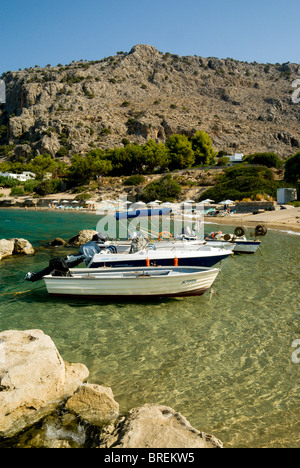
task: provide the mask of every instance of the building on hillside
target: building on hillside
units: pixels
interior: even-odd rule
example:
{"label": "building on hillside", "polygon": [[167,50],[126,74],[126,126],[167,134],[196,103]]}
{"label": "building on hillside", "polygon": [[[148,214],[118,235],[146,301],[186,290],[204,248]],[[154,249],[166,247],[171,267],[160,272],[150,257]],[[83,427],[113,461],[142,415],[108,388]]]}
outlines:
{"label": "building on hillside", "polygon": [[244,158],[244,154],[242,153],[237,153],[234,155],[228,155],[230,161],[229,161],[228,165],[233,166],[231,165],[240,164],[243,162]]}
{"label": "building on hillside", "polygon": [[0,172],[0,177],[10,178],[13,179],[17,180],[21,182],[26,182],[26,181],[35,179],[35,174],[31,172],[26,171],[21,174],[17,174],[6,172]]}
{"label": "building on hillside", "polygon": [[297,199],[297,190],[294,188],[281,188],[277,190],[277,203],[279,204],[283,204],[298,200]]}

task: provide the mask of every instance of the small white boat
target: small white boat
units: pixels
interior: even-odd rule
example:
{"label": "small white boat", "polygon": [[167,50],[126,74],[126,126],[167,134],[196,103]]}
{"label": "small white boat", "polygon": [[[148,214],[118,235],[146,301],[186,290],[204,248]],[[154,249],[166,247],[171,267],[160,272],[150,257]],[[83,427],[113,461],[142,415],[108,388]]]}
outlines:
{"label": "small white boat", "polygon": [[245,229],[242,227],[238,227],[234,230],[234,234],[225,234],[221,232],[213,232],[205,236],[206,241],[208,246],[213,246],[220,247],[220,245],[227,243],[231,243],[235,244],[233,252],[238,253],[245,253],[254,254],[261,245],[261,241],[260,237],[265,236],[267,232],[267,228],[262,225],[257,225],[254,233],[250,233],[253,239],[247,239],[245,235]]}
{"label": "small white boat", "polygon": [[213,284],[219,272],[219,268],[187,267],[144,267],[142,268],[85,269],[70,269],[66,276],[52,276],[56,274],[43,276],[47,290],[50,295],[67,296],[73,296],[98,299],[119,298],[130,299],[135,298],[164,297],[174,297],[199,296],[205,293]]}

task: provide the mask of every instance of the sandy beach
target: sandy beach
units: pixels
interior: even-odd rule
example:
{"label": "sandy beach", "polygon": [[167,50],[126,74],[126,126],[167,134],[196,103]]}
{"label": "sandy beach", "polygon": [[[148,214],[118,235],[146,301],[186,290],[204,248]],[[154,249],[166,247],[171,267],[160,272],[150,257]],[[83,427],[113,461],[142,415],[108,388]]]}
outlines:
{"label": "sandy beach", "polygon": [[273,211],[267,211],[254,215],[251,213],[247,213],[231,214],[227,216],[211,216],[205,217],[205,222],[209,222],[222,225],[238,225],[246,227],[254,227],[258,224],[264,224],[268,228],[272,229],[285,230],[297,232],[300,232],[300,207],[296,208],[289,206],[285,209],[280,209]]}

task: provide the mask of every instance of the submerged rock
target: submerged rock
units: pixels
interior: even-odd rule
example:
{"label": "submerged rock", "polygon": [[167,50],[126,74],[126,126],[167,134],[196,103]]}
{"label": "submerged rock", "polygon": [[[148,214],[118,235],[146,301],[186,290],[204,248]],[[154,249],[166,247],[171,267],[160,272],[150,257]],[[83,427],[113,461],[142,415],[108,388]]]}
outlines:
{"label": "submerged rock", "polygon": [[110,448],[210,448],[223,448],[223,444],[213,436],[200,432],[192,427],[191,425],[182,415],[171,408],[164,406],[146,404],[146,405],[131,410],[126,418],[121,419],[116,427],[108,427],[103,433],[102,443],[101,447]]}

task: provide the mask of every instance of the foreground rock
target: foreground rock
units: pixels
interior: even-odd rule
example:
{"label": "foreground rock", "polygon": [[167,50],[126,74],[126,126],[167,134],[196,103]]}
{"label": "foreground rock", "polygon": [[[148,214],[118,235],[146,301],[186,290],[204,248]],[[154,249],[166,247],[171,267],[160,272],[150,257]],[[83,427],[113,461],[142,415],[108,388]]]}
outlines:
{"label": "foreground rock", "polygon": [[62,399],[73,394],[81,383],[88,377],[89,373],[86,367],[80,364],[75,365],[66,363],[62,359],[50,337],[39,330],[17,331],[11,330],[0,333],[0,437],[12,437],[28,426],[32,425],[48,414],[52,412]]}
{"label": "foreground rock", "polygon": [[78,388],[76,392],[68,401],[65,406],[66,409],[76,414],[86,421],[95,426],[103,426],[104,424],[116,419],[119,415],[119,405],[115,400],[111,388],[98,385],[87,384]]}
{"label": "foreground rock", "polygon": [[166,406],[150,405],[146,405],[131,410],[127,417],[122,419],[116,427],[110,428],[103,432],[103,438],[102,442],[105,448],[210,448],[223,448],[222,443],[213,436],[208,435],[193,428],[190,424],[181,414]]}
{"label": "foreground rock", "polygon": [[26,255],[31,255],[35,253],[34,249],[28,240],[20,238],[21,239],[15,238],[13,239],[0,239],[0,260],[3,258],[9,257],[9,256],[21,254]]}
{"label": "foreground rock", "polygon": [[80,246],[92,240],[95,234],[96,236],[97,232],[98,231],[92,230],[82,230],[77,235],[73,237],[69,240],[69,244],[76,246]]}
{"label": "foreground rock", "polygon": [[166,406],[146,405],[131,410],[127,416],[119,418],[119,404],[115,401],[111,388],[85,383],[90,371],[83,365],[64,362],[52,340],[40,330],[31,330],[21,331],[9,330],[0,333],[0,447],[57,448],[89,447],[110,448],[222,448],[222,443],[217,439],[193,428],[181,414]]}

